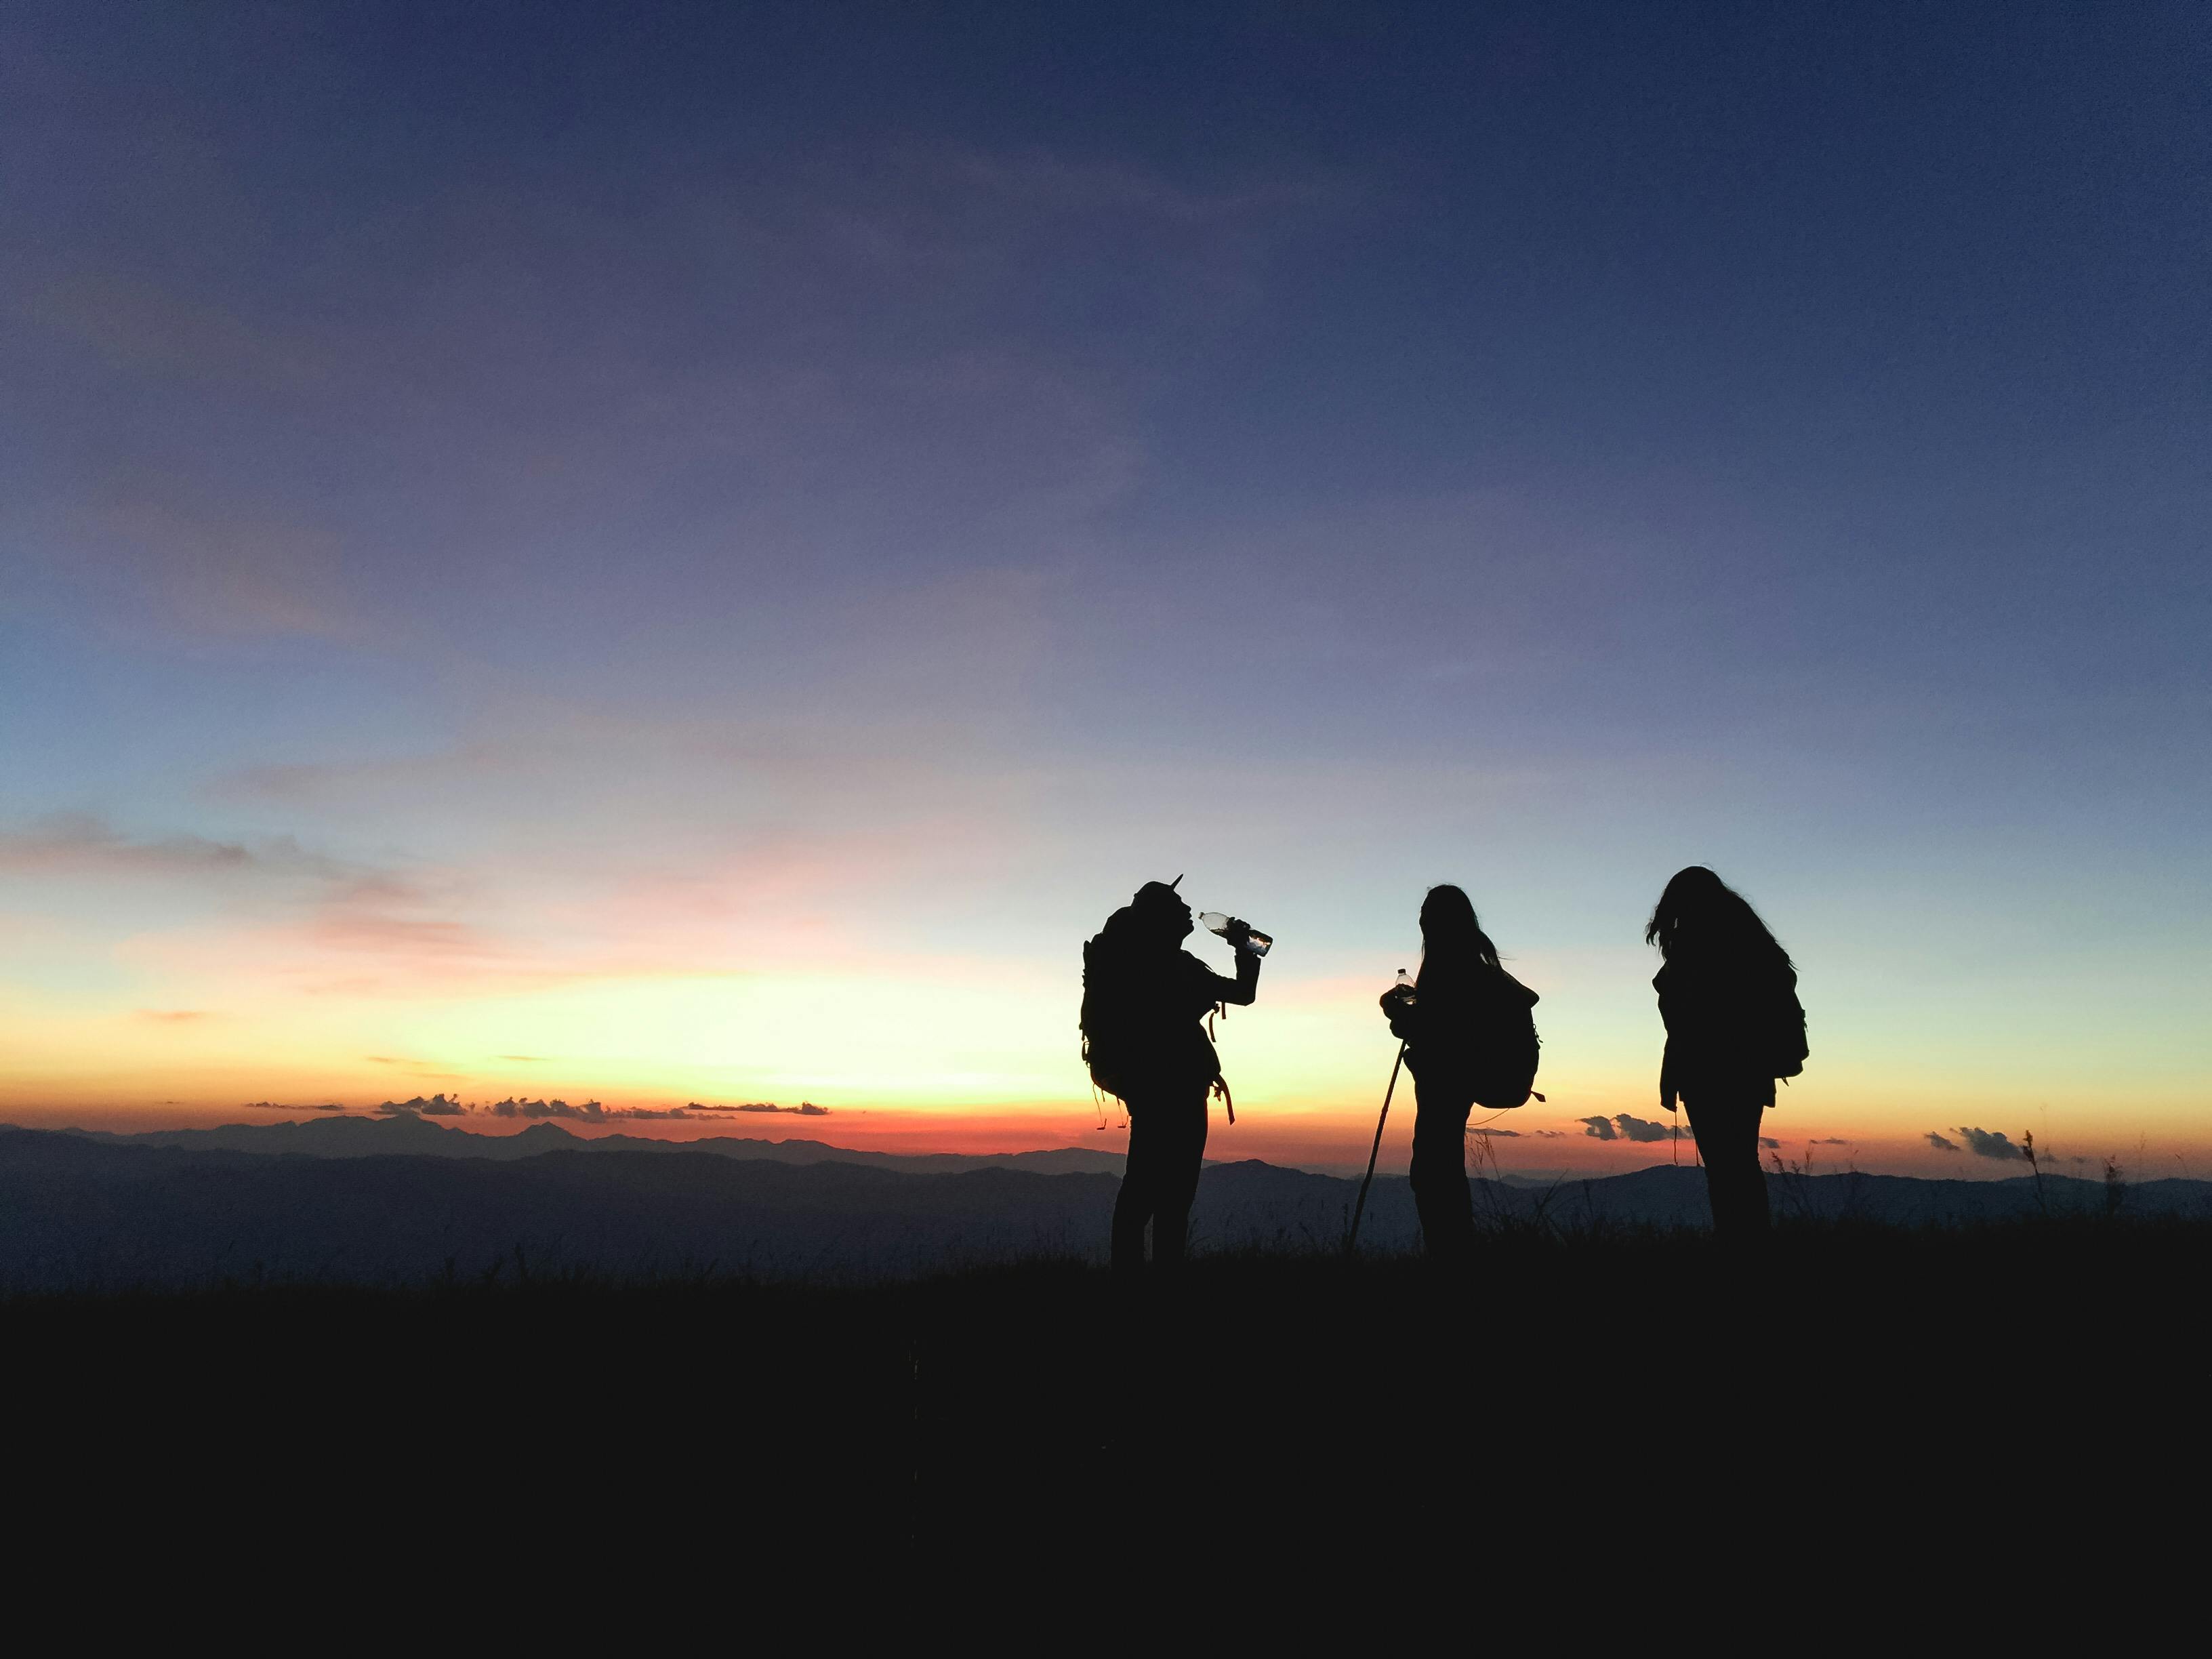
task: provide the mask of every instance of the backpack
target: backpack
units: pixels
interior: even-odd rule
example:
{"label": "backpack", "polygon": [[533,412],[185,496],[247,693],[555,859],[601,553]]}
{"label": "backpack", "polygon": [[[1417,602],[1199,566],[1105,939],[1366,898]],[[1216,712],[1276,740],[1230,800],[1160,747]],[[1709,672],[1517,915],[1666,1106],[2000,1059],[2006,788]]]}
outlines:
{"label": "backpack", "polygon": [[1083,994],[1079,1013],[1080,1053],[1094,1085],[1109,1095],[1125,1099],[1129,1055],[1127,1035],[1131,1023],[1126,975],[1114,958],[1117,954],[1103,933],[1085,942],[1084,951]]}
{"label": "backpack", "polygon": [[1540,1041],[1534,1024],[1532,1005],[1502,1009],[1486,1047],[1489,1073],[1474,1098],[1489,1109],[1505,1109],[1522,1106],[1530,1098],[1540,1061]]}
{"label": "backpack", "polygon": [[[1095,1088],[1127,1103],[1133,1087],[1181,1079],[1203,1082],[1208,1092],[1221,1098],[1231,1123],[1235,1121],[1233,1104],[1209,1036],[1192,1024],[1166,1038],[1157,1027],[1157,1007],[1148,1012],[1141,996],[1142,982],[1133,978],[1123,944],[1115,938],[1115,921],[1126,913],[1118,911],[1103,933],[1085,944],[1084,994],[1079,1018],[1081,1054]],[[1200,964],[1183,957],[1193,969]]]}

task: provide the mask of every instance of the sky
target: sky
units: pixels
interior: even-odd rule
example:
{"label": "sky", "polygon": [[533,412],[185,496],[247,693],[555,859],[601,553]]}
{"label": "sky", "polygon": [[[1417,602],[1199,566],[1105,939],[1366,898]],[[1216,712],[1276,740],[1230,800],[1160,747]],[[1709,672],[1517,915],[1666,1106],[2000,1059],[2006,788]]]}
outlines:
{"label": "sky", "polygon": [[961,1150],[1118,1143],[1077,1059],[1080,943],[1150,878],[1274,934],[1257,1002],[1218,1028],[1239,1121],[1215,1121],[1210,1156],[1358,1165],[1395,1049],[1373,1000],[1417,955],[1421,892],[1457,881],[1539,1004],[1546,1099],[1494,1122],[1501,1168],[1606,1172],[1665,1158],[1645,915],[1670,872],[1705,862],[1749,896],[1799,962],[1812,1054],[1765,1127],[1784,1158],[1923,1174],[2008,1176],[2024,1133],[2062,1158],[2208,1175],[2212,440],[2212,14],[2196,5],[1262,7],[29,4],[0,16],[0,1118],[138,1128],[416,1099],[558,1101],[637,1133],[756,1133],[684,1104],[817,1104],[798,1133],[846,1145]]}

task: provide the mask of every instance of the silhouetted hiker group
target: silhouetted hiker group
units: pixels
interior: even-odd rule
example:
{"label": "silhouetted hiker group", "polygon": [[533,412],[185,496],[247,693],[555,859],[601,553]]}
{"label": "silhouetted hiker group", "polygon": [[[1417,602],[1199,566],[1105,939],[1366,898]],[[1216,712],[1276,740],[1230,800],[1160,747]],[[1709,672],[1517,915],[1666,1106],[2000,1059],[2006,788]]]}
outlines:
{"label": "silhouetted hiker group", "polygon": [[[1176,893],[1176,883],[1147,882],[1085,947],[1082,1048],[1095,1085],[1124,1103],[1131,1129],[1127,1168],[1112,1222],[1112,1262],[1117,1275],[1143,1269],[1147,1222],[1155,1267],[1182,1263],[1206,1139],[1210,1094],[1229,1095],[1205,1020],[1224,1006],[1254,1002],[1261,963],[1248,924],[1231,919],[1223,933],[1236,951],[1236,978],[1217,975],[1181,946],[1194,927],[1192,911]],[[1800,1074],[1808,1053],[1794,963],[1747,902],[1704,866],[1689,866],[1668,880],[1644,932],[1664,961],[1653,982],[1667,1036],[1658,1086],[1663,1107],[1686,1109],[1706,1176],[1716,1235],[1737,1243],[1765,1232],[1771,1224],[1759,1145],[1762,1112],[1774,1103],[1776,1080]],[[1466,892],[1449,884],[1430,889],[1419,915],[1424,949],[1419,978],[1385,992],[1380,1002],[1417,1091],[1410,1179],[1427,1255],[1440,1263],[1465,1264],[1475,1240],[1464,1146],[1472,1109],[1511,1110],[1532,1097],[1540,1046],[1532,1015],[1539,996],[1505,970]]]}

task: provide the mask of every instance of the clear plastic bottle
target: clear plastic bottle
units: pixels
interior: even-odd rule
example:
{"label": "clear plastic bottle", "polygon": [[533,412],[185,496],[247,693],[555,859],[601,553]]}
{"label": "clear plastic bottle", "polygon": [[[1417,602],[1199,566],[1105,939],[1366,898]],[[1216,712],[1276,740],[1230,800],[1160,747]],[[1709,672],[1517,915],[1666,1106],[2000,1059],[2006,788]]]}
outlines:
{"label": "clear plastic bottle", "polygon": [[[1200,914],[1197,919],[1200,924],[1211,932],[1225,937],[1232,918],[1224,913],[1206,912]],[[1264,957],[1272,946],[1272,937],[1255,929],[1248,929],[1244,948],[1257,957]]]}
{"label": "clear plastic bottle", "polygon": [[1414,1003],[1416,994],[1415,981],[1408,971],[1401,968],[1397,973],[1395,991],[1399,996],[1403,1005],[1409,1006]]}

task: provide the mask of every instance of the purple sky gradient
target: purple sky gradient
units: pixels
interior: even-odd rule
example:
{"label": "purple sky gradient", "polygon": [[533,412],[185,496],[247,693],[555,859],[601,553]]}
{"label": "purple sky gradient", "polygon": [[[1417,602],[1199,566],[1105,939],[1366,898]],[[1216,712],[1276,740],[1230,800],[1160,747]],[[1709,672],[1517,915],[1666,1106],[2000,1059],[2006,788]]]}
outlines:
{"label": "purple sky gradient", "polygon": [[[255,964],[330,1016],[325,1086],[420,1027],[452,1046],[485,987],[835,969],[895,988],[969,975],[1009,1002],[927,1056],[918,1098],[1083,1098],[1070,1048],[1074,944],[1144,878],[1172,874],[1279,933],[1278,1002],[1249,1016],[1253,1097],[1335,1102],[1372,1071],[1373,1031],[1293,1018],[1411,957],[1421,887],[1455,878],[1546,994],[1547,1054],[1585,1110],[1644,1109],[1656,1042],[1639,921],[1673,868],[1705,860],[1747,889],[1806,965],[1823,1132],[1859,1115],[1914,1139],[1991,1100],[2054,1103],[2106,1137],[2203,1138],[2211,490],[2204,9],[1452,8],[921,9],[354,6],[224,9],[20,5],[0,29],[0,980],[82,1036]],[[669,1076],[608,1049],[565,1087],[746,1098],[807,1064],[750,1049]],[[245,1037],[204,1064],[257,1097]]]}

